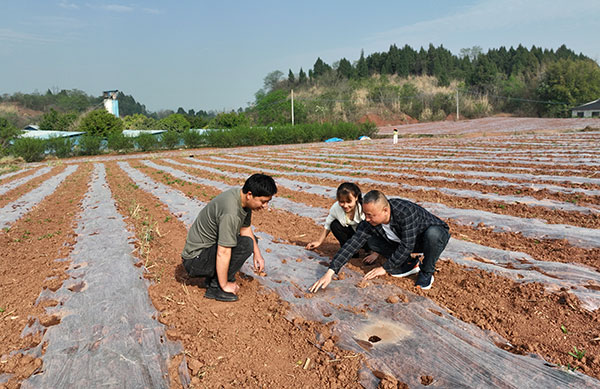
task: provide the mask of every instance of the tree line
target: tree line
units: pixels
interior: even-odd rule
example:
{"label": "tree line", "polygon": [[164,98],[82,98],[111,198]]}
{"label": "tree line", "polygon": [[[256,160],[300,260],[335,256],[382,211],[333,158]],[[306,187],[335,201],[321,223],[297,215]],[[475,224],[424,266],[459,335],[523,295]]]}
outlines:
{"label": "tree line", "polygon": [[[292,89],[301,90],[314,85],[332,87],[344,80],[359,82],[374,76],[397,76],[403,78],[423,76],[436,77],[438,86],[449,86],[453,80],[467,93],[473,94],[477,93],[504,99],[497,105],[500,110],[540,116],[567,116],[571,107],[600,98],[600,68],[594,60],[582,54],[577,54],[564,45],[555,50],[533,46],[529,49],[521,45],[517,47],[490,49],[485,53],[479,46],[462,49],[457,56],[441,45],[437,47],[431,44],[426,48],[414,49],[408,45],[399,48],[393,43],[387,52],[376,52],[366,56],[362,50],[358,59],[352,62],[344,57],[329,65],[319,57],[307,72],[302,68],[295,74],[290,68],[286,79],[281,71],[274,71],[265,77],[265,87],[258,97],[262,98],[269,92]],[[523,104],[527,99],[531,102]]]}

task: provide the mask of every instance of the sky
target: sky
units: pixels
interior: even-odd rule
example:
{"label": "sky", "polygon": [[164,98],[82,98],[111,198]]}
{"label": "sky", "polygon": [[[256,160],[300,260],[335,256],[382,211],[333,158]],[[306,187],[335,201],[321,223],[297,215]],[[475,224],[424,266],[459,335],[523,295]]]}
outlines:
{"label": "sky", "polygon": [[416,48],[442,45],[458,56],[461,48],[479,46],[484,49],[523,45],[529,48],[533,45],[556,50],[561,44],[600,63],[600,0],[465,0],[375,1],[337,0],[270,1],[256,0],[186,1],[66,0],[0,0],[0,94],[44,92],[48,90],[77,89],[98,97],[105,90],[117,89],[133,97],[152,111],[179,108],[224,111],[247,107],[263,84],[265,75],[275,70],[281,70],[286,77],[290,68],[296,75],[301,67],[307,72],[319,57],[330,65],[343,57],[356,62],[362,49],[366,54],[387,51],[391,44]]}

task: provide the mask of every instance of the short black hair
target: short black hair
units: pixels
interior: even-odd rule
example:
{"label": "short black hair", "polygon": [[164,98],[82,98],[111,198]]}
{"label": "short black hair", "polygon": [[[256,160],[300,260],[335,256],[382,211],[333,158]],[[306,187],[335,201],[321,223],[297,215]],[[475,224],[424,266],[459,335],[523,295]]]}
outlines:
{"label": "short black hair", "polygon": [[366,194],[363,198],[363,203],[365,204],[378,203],[388,207],[389,203],[386,197],[383,193],[383,192],[376,190],[372,190]]}
{"label": "short black hair", "polygon": [[251,192],[254,197],[270,197],[277,193],[277,187],[273,178],[267,175],[259,173],[256,173],[249,177],[245,182],[242,188],[242,192],[245,194]]}

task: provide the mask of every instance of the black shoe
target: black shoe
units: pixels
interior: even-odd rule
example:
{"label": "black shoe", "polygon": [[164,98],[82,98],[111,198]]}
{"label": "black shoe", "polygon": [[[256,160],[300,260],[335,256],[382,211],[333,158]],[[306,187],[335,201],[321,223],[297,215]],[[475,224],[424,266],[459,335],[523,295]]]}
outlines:
{"label": "black shoe", "polygon": [[420,272],[415,285],[414,286],[419,287],[423,290],[429,290],[433,284],[434,278],[432,273],[428,273]]}
{"label": "black shoe", "polygon": [[223,290],[218,286],[216,287],[212,286],[208,287],[204,296],[205,298],[214,299],[218,301],[229,302],[234,302],[238,300],[238,298],[235,294],[227,292]]}
{"label": "black shoe", "polygon": [[403,278],[401,277],[406,277],[410,275],[418,273],[420,270],[419,263],[417,260],[416,262],[412,261],[408,261],[403,264],[397,272],[390,274],[394,277]]}

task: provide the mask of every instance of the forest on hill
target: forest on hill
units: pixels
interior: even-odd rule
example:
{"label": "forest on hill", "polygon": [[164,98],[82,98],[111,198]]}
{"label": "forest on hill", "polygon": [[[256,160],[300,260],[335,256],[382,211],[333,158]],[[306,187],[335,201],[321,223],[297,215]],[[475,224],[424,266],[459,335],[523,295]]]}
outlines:
{"label": "forest on hill", "polygon": [[416,50],[407,45],[400,48],[392,44],[387,52],[376,52],[365,56],[363,51],[355,62],[342,58],[329,65],[318,57],[311,69],[293,72],[290,68],[286,77],[279,69],[265,76],[265,87],[257,93],[255,108],[281,103],[293,88],[296,97],[295,110],[300,105],[300,121],[305,113],[308,120],[356,120],[370,113],[387,116],[396,121],[408,117],[421,121],[442,120],[456,111],[456,100],[458,96],[462,116],[469,118],[482,117],[498,113],[508,113],[520,116],[551,117],[568,117],[572,107],[600,98],[600,68],[594,60],[582,54],[577,54],[563,45],[556,50],[533,46],[529,49],[521,45],[517,47],[490,49],[485,53],[477,46],[461,50],[457,56],[442,46],[436,47],[430,44],[427,49]]}
{"label": "forest on hill", "polygon": [[[377,118],[390,124],[455,119],[458,104],[460,118],[475,118],[505,113],[521,116],[550,117],[568,117],[571,107],[600,98],[600,68],[596,62],[582,54],[577,54],[563,45],[555,50],[533,46],[529,49],[522,46],[487,50],[486,54],[477,46],[461,50],[457,56],[442,46],[436,47],[430,44],[428,49],[391,45],[387,52],[377,52],[366,55],[362,52],[357,60],[339,59],[330,65],[318,57],[311,69],[289,70],[287,76],[279,70],[266,74],[263,87],[255,95],[255,100],[248,107],[225,112],[178,108],[151,112],[131,95],[118,92],[122,129],[158,129],[182,131],[191,128],[225,128],[290,124],[292,117],[292,89],[294,93],[294,123],[359,122]],[[33,123],[46,130],[82,130],[82,121],[91,111],[102,109],[102,97],[89,95],[80,90],[60,90],[56,88],[45,92],[4,94],[0,96],[0,116],[17,128]]]}

